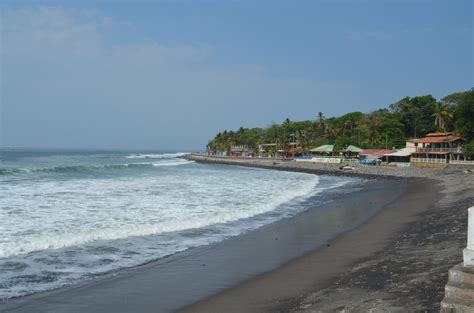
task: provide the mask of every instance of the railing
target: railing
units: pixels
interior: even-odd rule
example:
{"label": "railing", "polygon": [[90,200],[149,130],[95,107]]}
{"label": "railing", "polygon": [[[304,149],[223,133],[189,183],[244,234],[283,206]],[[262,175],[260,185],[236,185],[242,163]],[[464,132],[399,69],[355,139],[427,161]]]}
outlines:
{"label": "railing", "polygon": [[334,157],[313,157],[307,158],[309,157],[299,158],[295,158],[296,161],[305,162],[327,163],[331,163],[338,164],[342,162],[342,160],[340,157],[336,157],[332,156]]}
{"label": "railing", "polygon": [[428,158],[411,158],[411,162],[431,163],[447,163],[447,161],[446,159]]}
{"label": "railing", "polygon": [[446,152],[459,153],[463,153],[463,148],[461,147],[451,147],[453,148],[448,147],[438,148],[425,147],[423,148],[416,148],[416,151],[419,152]]}
{"label": "railing", "polygon": [[448,163],[452,164],[463,165],[473,165],[474,167],[474,160],[452,160]]}

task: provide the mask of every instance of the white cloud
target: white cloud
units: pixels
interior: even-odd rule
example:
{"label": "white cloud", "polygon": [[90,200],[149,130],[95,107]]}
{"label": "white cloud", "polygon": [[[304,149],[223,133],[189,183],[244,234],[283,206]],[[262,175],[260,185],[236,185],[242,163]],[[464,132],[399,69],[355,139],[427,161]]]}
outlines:
{"label": "white cloud", "polygon": [[2,17],[3,39],[3,54],[19,55],[54,56],[65,53],[74,55],[95,54],[99,48],[101,37],[97,30],[97,24],[95,20],[89,18],[82,21],[81,22],[66,11],[60,8],[39,7],[37,8],[23,8],[14,10],[4,9]]}

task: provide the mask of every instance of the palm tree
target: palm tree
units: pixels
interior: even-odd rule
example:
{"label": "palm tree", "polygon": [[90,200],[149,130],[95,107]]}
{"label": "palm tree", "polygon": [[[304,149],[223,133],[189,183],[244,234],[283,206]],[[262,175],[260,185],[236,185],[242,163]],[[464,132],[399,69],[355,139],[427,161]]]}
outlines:
{"label": "palm tree", "polygon": [[323,114],[322,112],[318,112],[318,119],[317,119],[320,130],[322,130],[323,133],[326,129],[326,118]]}
{"label": "palm tree", "polygon": [[440,130],[446,131],[446,126],[449,119],[453,117],[453,113],[450,110],[448,105],[443,104],[439,102],[438,101],[435,105],[435,109],[433,114],[431,115],[436,118],[435,119],[435,124],[438,128]]}
{"label": "palm tree", "polygon": [[305,130],[298,129],[296,135],[296,140],[297,144],[299,144],[303,152],[307,152],[306,151],[308,147],[308,138]]}
{"label": "palm tree", "polygon": [[381,122],[380,117],[378,114],[371,113],[373,114],[370,114],[367,121],[368,127],[368,136],[369,142],[372,148],[376,147],[380,142],[380,135],[379,130]]}

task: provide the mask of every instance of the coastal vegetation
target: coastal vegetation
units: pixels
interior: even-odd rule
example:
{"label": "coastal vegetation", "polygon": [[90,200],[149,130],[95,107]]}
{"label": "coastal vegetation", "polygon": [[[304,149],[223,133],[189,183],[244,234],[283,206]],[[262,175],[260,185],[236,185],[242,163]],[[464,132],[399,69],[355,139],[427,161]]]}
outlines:
{"label": "coastal vegetation", "polygon": [[219,133],[209,142],[207,147],[211,151],[230,151],[231,147],[237,145],[247,146],[257,152],[259,144],[275,143],[277,149],[288,150],[292,143],[296,143],[304,150],[325,144],[335,144],[335,149],[341,149],[353,145],[363,148],[403,148],[407,139],[418,138],[435,131],[453,131],[466,139],[466,155],[474,155],[474,88],[468,91],[454,93],[446,96],[439,100],[430,95],[411,97],[406,97],[384,108],[367,113],[359,112],[352,112],[336,117],[327,117],[320,111],[313,120],[299,121],[291,121],[287,118],[281,124],[273,123],[265,128],[248,128],[240,127],[237,131],[225,130]]}

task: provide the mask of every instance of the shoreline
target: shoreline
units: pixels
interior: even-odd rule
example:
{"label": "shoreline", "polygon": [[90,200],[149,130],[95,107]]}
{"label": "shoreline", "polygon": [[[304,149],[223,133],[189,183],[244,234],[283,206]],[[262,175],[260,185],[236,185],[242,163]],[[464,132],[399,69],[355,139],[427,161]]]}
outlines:
{"label": "shoreline", "polygon": [[[471,170],[466,171],[462,168],[448,168],[441,170],[410,168],[356,167],[355,171],[343,172],[335,165],[299,163],[292,161],[241,159],[219,159],[188,156],[191,160],[198,162],[251,166],[319,173],[329,173],[336,175],[372,178],[382,177],[395,179],[406,178],[412,182],[415,177],[436,184],[439,192],[430,187],[426,191],[431,192],[431,197],[419,198],[424,194],[417,191],[412,193],[413,199],[400,206],[388,207],[354,230],[341,234],[332,242],[330,247],[324,247],[279,269],[261,276],[186,308],[179,312],[212,312],[224,309],[228,312],[242,312],[238,309],[229,310],[238,298],[239,306],[249,301],[252,293],[267,290],[267,300],[252,303],[258,310],[248,306],[244,312],[341,312],[345,310],[352,312],[365,312],[373,309],[394,312],[408,312],[417,311],[436,312],[444,295],[444,286],[447,281],[448,269],[462,260],[462,250],[465,246],[467,226],[467,208],[474,203],[474,178]],[[374,230],[378,237],[380,231],[387,237],[379,243],[378,248],[355,256],[353,262],[342,266],[324,279],[315,274],[306,285],[300,282],[309,276],[300,274],[325,268],[322,259],[333,262],[338,260],[330,258],[332,250],[340,250],[333,255],[341,257],[341,252],[350,248],[354,241],[353,235],[361,235],[366,231],[366,237],[362,236],[363,243],[373,240]],[[296,285],[287,285],[299,274],[300,280]],[[284,286],[274,288],[277,283]],[[414,207],[412,201],[419,201]],[[391,217],[388,221],[382,222],[387,217]],[[290,291],[299,288],[297,293]]]}
{"label": "shoreline", "polygon": [[[344,273],[353,273],[353,267],[364,258],[373,261],[373,255],[387,250],[387,246],[395,240],[404,227],[419,220],[419,214],[430,211],[429,207],[443,197],[437,197],[437,189],[429,188],[421,189],[416,187],[417,183],[432,181],[432,177],[420,177],[415,180],[402,176],[382,176],[375,174],[341,173],[332,168],[332,175],[353,176],[367,178],[380,178],[370,182],[374,185],[385,179],[396,178],[390,183],[395,184],[407,182],[410,186],[407,192],[363,223],[340,234],[325,246],[308,249],[304,255],[295,257],[262,274],[255,271],[255,266],[250,265],[248,278],[236,283],[220,283],[218,292],[212,292],[206,296],[197,296],[196,300],[186,303],[176,303],[164,312],[173,311],[184,305],[189,305],[179,312],[309,312],[323,308],[325,304],[318,299],[314,300],[315,294],[325,291],[324,298],[332,298],[327,295],[340,294],[340,288],[332,288]],[[156,307],[161,302],[159,296],[166,296],[166,292],[182,293],[182,283],[199,286],[217,271],[241,269],[242,264],[238,262],[239,253],[247,253],[252,242],[260,242],[252,248],[254,256],[265,250],[269,242],[261,239],[281,233],[279,227],[293,232],[301,226],[302,220],[310,226],[314,219],[307,219],[308,214],[303,213],[282,222],[272,223],[248,234],[241,235],[229,240],[208,246],[194,248],[138,267],[120,270],[110,275],[77,285],[69,286],[52,291],[0,302],[0,311],[11,312],[97,312],[111,310],[118,312],[129,312],[133,309],[141,312],[163,312]],[[328,175],[320,170],[296,166],[288,162],[275,164],[250,164],[250,166]],[[419,204],[408,210],[399,210],[407,197]],[[173,284],[164,286],[158,286],[163,279],[168,279]],[[385,234],[385,238],[374,236],[374,229]],[[180,277],[183,281],[176,281],[177,270],[184,271]],[[443,180],[437,179],[438,189],[443,188]],[[227,162],[225,164],[247,166],[242,161],[235,164]],[[334,311],[334,307],[325,307],[324,311]],[[220,259],[223,255],[228,255],[228,260]],[[338,302],[333,298],[328,305]],[[213,271],[211,262],[217,262]],[[365,204],[372,204],[370,197]],[[363,299],[358,291],[355,296]],[[350,295],[346,295],[343,300],[350,299]],[[455,188],[458,192],[457,199],[461,188]],[[277,247],[275,251],[280,251],[282,247]],[[202,272],[198,277],[195,272]],[[204,163],[221,163],[213,161]],[[287,247],[295,244],[287,243]],[[447,277],[447,269],[443,274]],[[466,231],[461,227],[460,232]]]}
{"label": "shoreline", "polygon": [[[366,180],[344,189],[334,189],[323,196],[317,195],[303,204],[307,209],[300,213],[217,243],[194,248],[139,266],[115,271],[82,283],[63,287],[58,289],[0,302],[0,311],[4,312],[99,312],[104,311],[129,312],[138,307],[140,312],[173,312],[182,307],[203,299],[261,274],[282,266],[292,260],[315,250],[342,231],[353,228],[381,209],[389,202],[394,201],[406,189],[406,185],[397,185],[394,181],[386,180],[382,183],[371,180]],[[354,188],[361,191],[356,193],[348,191]],[[321,177],[323,181],[330,178]]]}

